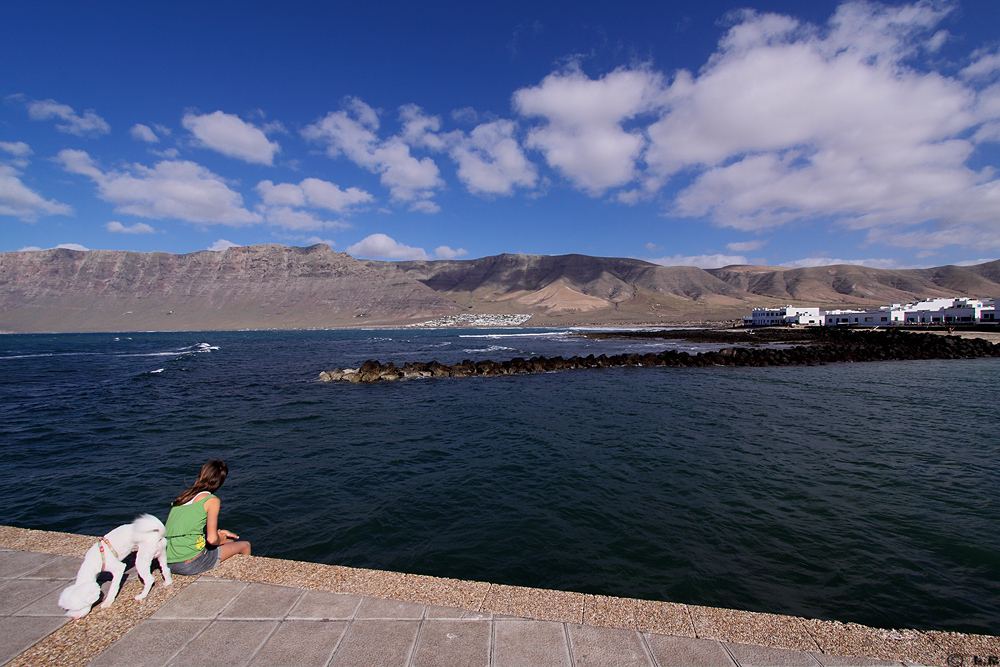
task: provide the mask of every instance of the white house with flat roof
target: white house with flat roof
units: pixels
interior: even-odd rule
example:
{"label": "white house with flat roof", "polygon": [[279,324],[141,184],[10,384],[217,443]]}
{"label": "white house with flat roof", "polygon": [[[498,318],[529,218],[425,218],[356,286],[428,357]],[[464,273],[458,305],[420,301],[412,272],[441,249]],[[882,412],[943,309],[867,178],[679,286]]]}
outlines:
{"label": "white house with flat roof", "polygon": [[886,326],[904,323],[905,311],[900,304],[893,304],[889,306],[883,306],[877,309],[857,310],[841,310],[823,311],[823,326],[849,325],[858,326]]}
{"label": "white house with flat roof", "polygon": [[1000,318],[996,311],[996,299],[992,300],[983,301],[983,306],[980,311],[980,322],[987,322],[991,323],[1000,322]]}
{"label": "white house with flat roof", "polygon": [[752,316],[743,318],[744,326],[759,326],[792,325],[799,324],[816,326],[821,324],[820,308],[810,308],[796,307],[788,305],[782,307],[758,308],[752,309]]}
{"label": "white house with flat roof", "polygon": [[982,301],[977,299],[956,298],[952,299],[930,299],[905,306],[906,310],[905,323],[911,324],[975,323],[981,320],[980,314],[984,305]]}
{"label": "white house with flat roof", "polygon": [[909,324],[998,323],[1000,319],[996,312],[996,300],[983,300],[967,298],[934,298],[908,304],[895,304],[867,310],[845,309],[822,311],[817,308],[808,308],[788,306],[753,309],[751,316],[743,318],[744,326],[774,326],[787,325],[824,326],[887,326]]}

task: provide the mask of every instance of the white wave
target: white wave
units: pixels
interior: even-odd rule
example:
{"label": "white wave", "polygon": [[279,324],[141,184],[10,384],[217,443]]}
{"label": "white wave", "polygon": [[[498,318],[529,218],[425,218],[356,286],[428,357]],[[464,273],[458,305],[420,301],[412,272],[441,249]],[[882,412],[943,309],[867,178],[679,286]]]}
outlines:
{"label": "white wave", "polygon": [[206,353],[219,350],[219,346],[214,346],[207,343],[198,343],[188,347],[159,352],[134,353],[114,355],[120,357],[153,357],[180,356],[201,353]]}
{"label": "white wave", "polygon": [[155,370],[149,371],[149,374],[156,374],[164,372],[165,369],[164,368],[160,368]]}
{"label": "white wave", "polygon": [[72,353],[45,353],[29,354],[4,356],[0,357],[0,360],[19,359],[25,359],[51,357],[74,356],[93,356],[100,353],[84,352],[74,352]]}
{"label": "white wave", "polygon": [[463,349],[463,352],[468,353],[490,352],[501,351],[509,351],[520,352],[517,348],[508,347],[499,345],[490,345],[484,348]]}
{"label": "white wave", "polygon": [[136,353],[112,355],[113,356],[126,358],[131,357],[157,357],[176,356],[196,353],[192,350],[176,350],[172,351],[157,352],[145,353]]}
{"label": "white wave", "polygon": [[551,338],[567,336],[568,331],[557,331],[555,332],[525,333],[482,334],[460,334],[458,338],[478,338],[493,339],[516,338],[527,337],[536,338],[547,337]]}

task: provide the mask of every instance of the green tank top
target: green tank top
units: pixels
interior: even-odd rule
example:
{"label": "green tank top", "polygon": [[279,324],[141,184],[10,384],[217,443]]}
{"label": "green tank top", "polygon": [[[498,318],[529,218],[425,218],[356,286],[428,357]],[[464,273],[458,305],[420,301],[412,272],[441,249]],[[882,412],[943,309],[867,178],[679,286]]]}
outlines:
{"label": "green tank top", "polygon": [[165,525],[167,544],[167,563],[173,563],[186,561],[199,555],[206,547],[205,530],[207,523],[207,513],[204,507],[205,501],[216,496],[211,494],[191,504],[172,507]]}

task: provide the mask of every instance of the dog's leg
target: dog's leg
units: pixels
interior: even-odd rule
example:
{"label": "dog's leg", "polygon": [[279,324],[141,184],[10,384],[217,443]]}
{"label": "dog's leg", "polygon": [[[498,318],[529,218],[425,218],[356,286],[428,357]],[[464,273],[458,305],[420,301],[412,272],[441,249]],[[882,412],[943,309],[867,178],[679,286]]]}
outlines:
{"label": "dog's leg", "polygon": [[111,606],[117,595],[126,567],[123,562],[111,560],[105,564],[107,571],[111,572],[113,577],[105,599],[100,607],[105,609]]}
{"label": "dog's leg", "polygon": [[157,558],[163,577],[165,586],[170,586],[172,583],[172,577],[166,558],[165,546],[158,550]]}
{"label": "dog's leg", "polygon": [[135,596],[135,600],[142,600],[147,596],[154,583],[154,578],[150,570],[153,554],[151,551],[140,548],[136,555],[135,566],[137,572],[144,585],[142,592]]}

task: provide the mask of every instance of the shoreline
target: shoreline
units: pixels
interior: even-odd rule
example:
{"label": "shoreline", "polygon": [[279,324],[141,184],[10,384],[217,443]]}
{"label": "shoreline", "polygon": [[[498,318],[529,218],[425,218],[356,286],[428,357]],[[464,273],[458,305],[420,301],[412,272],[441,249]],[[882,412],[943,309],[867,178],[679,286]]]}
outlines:
{"label": "shoreline", "polygon": [[230,333],[271,332],[359,331],[447,331],[470,330],[508,330],[537,329],[583,331],[632,331],[678,329],[727,329],[732,327],[732,321],[707,321],[703,323],[682,322],[674,323],[655,322],[645,323],[631,323],[618,325],[600,324],[568,324],[564,325],[542,324],[534,326],[464,326],[418,327],[407,324],[395,324],[360,326],[318,327],[278,327],[213,329],[117,330],[55,331],[42,331],[20,332],[0,330],[0,336],[7,335],[79,335],[106,334],[110,335],[164,333],[170,334],[223,332]]}
{"label": "shoreline", "polygon": [[[675,603],[612,597],[400,573],[253,556],[235,556],[207,574],[217,578],[457,608],[477,612],[598,627],[627,629],[695,639],[708,639],[773,648],[878,660],[891,660],[932,665],[948,665],[957,656],[982,658],[1000,655],[1000,637],[931,630],[883,629],[850,623]],[[175,585],[166,589],[159,581],[144,603],[127,603],[127,590],[110,610],[96,610],[80,621],[67,623],[13,660],[12,665],[31,665],[33,657],[75,652],[86,660],[108,647],[197,578],[176,576]],[[0,526],[0,548],[81,558],[97,537],[4,526]],[[63,655],[59,664],[86,664],[82,662]],[[86,632],[94,624],[102,624],[102,632]],[[136,584],[134,576],[127,584]]]}
{"label": "shoreline", "polygon": [[[500,362],[489,360],[474,361],[467,359],[457,364],[447,365],[435,361],[407,361],[399,368],[393,362],[383,365],[377,360],[369,359],[356,368],[337,368],[320,371],[317,380],[322,383],[345,382],[349,384],[402,381],[415,379],[513,376],[561,371],[634,367],[750,367],[827,365],[831,363],[1000,357],[1000,346],[982,338],[966,338],[952,335],[934,336],[894,329],[881,330],[825,328],[818,329],[722,331],[718,330],[614,333],[582,333],[578,336],[605,339],[675,339],[722,344],[743,343],[746,347],[726,347],[720,350],[692,353],[666,350],[659,353],[574,356],[568,358],[535,356],[528,359],[518,357]],[[764,346],[777,343],[796,346],[781,348]]]}
{"label": "shoreline", "polygon": [[655,334],[662,332],[707,331],[728,333],[777,331],[796,332],[819,330],[890,331],[895,330],[913,333],[947,334],[970,338],[978,337],[994,341],[1000,341],[1000,324],[987,330],[980,326],[974,330],[960,327],[932,326],[915,328],[908,326],[874,327],[847,326],[833,327],[774,326],[764,327],[749,327],[737,326],[734,320],[708,320],[699,322],[688,321],[609,324],[605,323],[580,324],[574,323],[555,325],[550,323],[531,326],[463,326],[417,327],[407,324],[394,324],[359,326],[231,328],[127,330],[30,331],[14,331],[0,330],[0,336],[33,335],[97,335],[211,333],[215,332],[236,333],[276,332],[395,331],[520,330],[528,329],[563,330],[582,336],[607,334],[610,338],[619,333]]}

